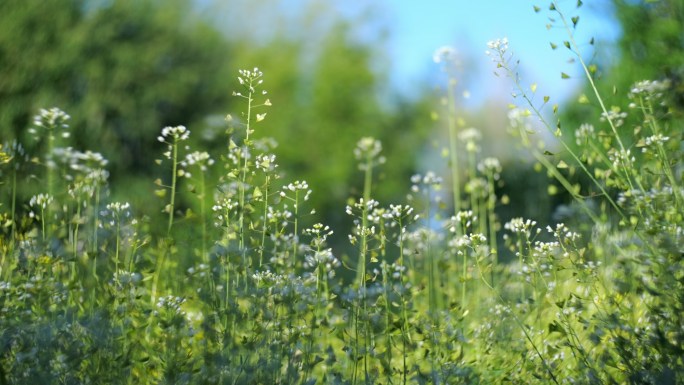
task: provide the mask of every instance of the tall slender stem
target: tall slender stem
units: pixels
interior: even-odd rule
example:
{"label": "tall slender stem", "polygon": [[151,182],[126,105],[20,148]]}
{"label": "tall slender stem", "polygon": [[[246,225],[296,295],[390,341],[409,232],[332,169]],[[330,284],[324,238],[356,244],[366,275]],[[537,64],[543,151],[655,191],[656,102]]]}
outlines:
{"label": "tall slender stem", "polygon": [[[461,203],[460,199],[461,193],[459,170],[458,149],[457,126],[456,117],[455,94],[456,80],[452,78],[449,80],[448,91],[448,117],[449,143],[450,147],[449,151],[450,159],[450,168],[451,172],[454,215],[461,211]],[[457,232],[457,236],[462,235]]]}

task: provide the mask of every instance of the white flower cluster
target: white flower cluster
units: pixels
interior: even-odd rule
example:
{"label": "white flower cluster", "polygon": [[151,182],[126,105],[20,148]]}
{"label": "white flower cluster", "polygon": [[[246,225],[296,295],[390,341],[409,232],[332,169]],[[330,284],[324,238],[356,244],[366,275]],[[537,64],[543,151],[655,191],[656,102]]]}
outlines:
{"label": "white flower cluster", "polygon": [[599,119],[603,122],[608,121],[612,122],[616,128],[620,127],[624,124],[624,120],[629,115],[625,112],[621,111],[619,107],[613,107],[610,111],[604,112],[601,115]]}
{"label": "white flower cluster", "polygon": [[459,251],[456,253],[459,255],[463,255],[462,249],[468,247],[474,248],[487,242],[486,236],[480,233],[474,233],[456,237],[448,241],[448,246]]}
{"label": "white flower cluster", "polygon": [[466,150],[472,153],[479,152],[480,148],[477,144],[482,138],[481,131],[475,128],[471,127],[466,129],[465,129],[458,134],[459,139],[466,144]]}
{"label": "white flower cluster", "polygon": [[663,93],[670,88],[671,84],[670,80],[668,79],[662,81],[656,81],[646,80],[640,81],[634,84],[630,90],[628,97],[633,98],[638,96],[640,97],[644,97],[644,99],[648,100],[654,97],[657,98],[661,97]]}
{"label": "white flower cluster", "polygon": [[[284,198],[287,197],[288,190],[290,192],[306,191],[304,198],[304,201],[308,201],[309,198],[312,192],[309,188],[307,181],[296,181],[293,183],[289,183],[288,185],[284,186],[282,190],[279,195]],[[293,200],[295,198],[289,198]]]}
{"label": "white flower cluster", "polygon": [[308,228],[304,230],[304,233],[309,236],[313,237],[320,241],[321,245],[333,232],[329,226],[319,223],[315,223],[312,228]]}
{"label": "white flower cluster", "polygon": [[354,154],[357,160],[361,161],[359,168],[361,170],[366,170],[369,164],[364,162],[369,162],[371,167],[381,164],[384,164],[386,160],[385,157],[379,155],[382,150],[382,145],[380,141],[372,137],[364,137],[359,140],[355,149],[354,150]]}
{"label": "white flower cluster", "polygon": [[629,168],[633,167],[631,165],[637,160],[631,153],[630,149],[624,149],[626,150],[612,151],[608,154],[609,160],[614,164],[612,165],[616,168],[624,167]]}
{"label": "white flower cluster", "polygon": [[341,262],[333,255],[332,250],[328,248],[320,251],[316,251],[312,254],[306,255],[303,265],[305,269],[314,269],[320,266],[324,266],[326,272],[327,278],[334,278],[335,274],[335,268],[339,268],[341,266]]}
{"label": "white flower cluster", "polygon": [[562,223],[558,223],[555,228],[550,227],[552,226],[547,226],[547,232],[553,234],[556,239],[561,242],[565,241],[569,241],[573,242],[579,239],[581,236],[579,233],[571,231],[566,225]]}
{"label": "white flower cluster", "polygon": [[[248,93],[252,94],[256,92],[255,87],[264,83],[262,78],[263,74],[256,66],[251,70],[247,70],[243,69],[238,71],[240,76],[237,77],[238,81],[245,89]],[[248,97],[239,92],[234,92],[233,96]],[[270,101],[267,100],[265,105],[270,105]],[[264,95],[268,93],[265,90],[261,92]]]}
{"label": "white flower cluster", "polygon": [[53,201],[53,197],[51,195],[42,193],[32,197],[29,202],[30,207],[37,207],[41,209],[46,209],[51,202]]}
{"label": "white flower cluster", "polygon": [[170,296],[164,296],[159,298],[156,305],[159,308],[169,310],[173,312],[177,315],[182,315],[185,313],[181,309],[182,304],[186,301],[183,297],[174,296],[168,295]]}
{"label": "white flower cluster", "polygon": [[[128,202],[113,202],[106,205],[106,209],[99,214],[105,219],[101,225],[107,227],[112,227],[124,225],[123,221],[132,218],[131,207]],[[130,224],[134,225],[137,224],[137,220],[133,219]]]}
{"label": "white flower cluster", "polygon": [[[471,226],[471,222],[477,218],[474,214],[472,210],[465,210],[463,211],[459,211],[456,215],[452,217],[452,221],[455,224],[461,224],[467,227]],[[450,229],[451,232],[456,232],[456,230],[453,226]]]}
{"label": "white flower cluster", "polygon": [[429,171],[424,175],[416,174],[412,176],[410,180],[414,184],[411,189],[414,193],[419,191],[418,185],[421,184],[427,186],[441,186],[443,179],[435,174],[433,171]]}
{"label": "white flower cluster", "polygon": [[353,211],[356,210],[363,213],[364,207],[367,213],[371,213],[373,209],[377,208],[379,205],[378,201],[371,199],[366,202],[365,203],[363,198],[360,198],[357,202],[352,205],[354,206],[346,205],[345,212],[349,215],[353,215]]}
{"label": "white flower cluster", "polygon": [[[390,204],[389,210],[383,213],[383,218],[392,220],[396,222],[400,221],[405,217],[410,217],[414,210],[412,206],[406,205],[396,205]],[[411,218],[414,221],[419,219],[419,215],[417,214]]]}
{"label": "white flower cluster", "polygon": [[494,40],[487,42],[487,49],[484,54],[492,58],[490,59],[497,64],[497,68],[503,67],[507,62],[511,55],[507,58],[508,48],[508,39],[505,37]]}
{"label": "white flower cluster", "polygon": [[[69,126],[67,122],[70,118],[70,116],[59,108],[54,107],[49,109],[41,109],[38,114],[34,117],[34,125],[36,128],[29,128],[28,132],[33,135],[35,139],[39,139],[37,128],[43,129],[47,130],[52,136],[51,132],[60,129],[66,130]],[[65,131],[60,135],[64,138],[68,138],[70,136],[70,132]]]}
{"label": "white flower cluster", "polygon": [[[508,50],[508,46],[509,42],[507,37],[503,37],[505,38],[498,38],[498,39],[487,42],[487,45],[488,49],[497,52],[504,53]],[[492,54],[491,53],[490,51],[486,51],[487,56],[488,55]]]}
{"label": "white flower cluster", "polygon": [[457,53],[454,47],[448,46],[442,46],[435,50],[433,57],[433,61],[438,64],[441,63],[456,63],[458,58]]}
{"label": "white flower cluster", "polygon": [[[207,152],[195,151],[187,154],[184,160],[180,162],[181,167],[185,169],[191,166],[197,165],[202,172],[207,171],[208,167],[214,164],[215,162],[210,156]],[[183,170],[182,176],[189,178],[193,175],[186,170]]]}
{"label": "white flower cluster", "polygon": [[268,270],[264,271],[258,271],[253,273],[252,277],[256,283],[263,283],[268,286],[280,285],[288,279],[282,275],[276,274]]}
{"label": "white flower cluster", "polygon": [[108,164],[108,160],[104,158],[102,154],[88,150],[89,151],[84,152],[76,151],[73,154],[75,158],[78,162],[71,165],[71,168],[77,171],[88,172],[92,171],[94,169],[99,169],[103,168]]}
{"label": "white flower cluster", "polygon": [[577,145],[581,145],[591,140],[594,135],[595,130],[593,124],[583,123],[575,132],[575,140]]}
{"label": "white flower cluster", "polygon": [[134,285],[140,283],[142,280],[142,276],[140,273],[127,271],[121,269],[116,272],[114,272],[113,277],[112,283],[121,286],[130,285],[128,284]]}
{"label": "white flower cluster", "polygon": [[188,268],[187,271],[188,275],[192,276],[196,276],[202,278],[206,277],[209,274],[210,270],[210,266],[204,263],[201,263],[196,266]]}
{"label": "white flower cluster", "polygon": [[275,170],[279,166],[275,162],[276,156],[272,154],[259,154],[255,160],[255,164],[257,168],[264,172],[270,172]]}
{"label": "white flower cluster", "polygon": [[647,151],[648,153],[648,148],[655,145],[656,146],[661,146],[665,144],[666,142],[670,140],[670,137],[664,136],[659,133],[645,138],[644,141],[645,146],[643,147],[642,148],[642,152],[646,153]]}
{"label": "white flower cluster", "polygon": [[531,113],[528,109],[514,108],[508,112],[509,126],[510,124],[511,128],[518,129],[522,131],[532,131],[532,126],[530,120]]}
{"label": "white flower cluster", "polygon": [[500,174],[502,171],[502,167],[498,158],[491,157],[487,157],[481,161],[478,165],[478,169],[479,171],[488,175],[491,174],[494,180],[499,180]]}
{"label": "white flower cluster", "polygon": [[160,136],[156,137],[158,141],[164,143],[172,143],[187,140],[189,137],[190,131],[184,126],[181,125],[173,127],[169,126],[163,128]]}
{"label": "white flower cluster", "polygon": [[230,198],[223,198],[214,205],[212,209],[215,215],[215,226],[220,227],[225,226],[229,223],[230,215],[231,211],[238,207],[239,202],[236,201]]}
{"label": "white flower cluster", "polygon": [[[526,220],[520,217],[512,219],[504,225],[504,228],[509,231],[516,234],[523,234],[527,236],[531,235],[531,230],[536,226],[537,222],[529,219]],[[537,233],[540,232],[540,229],[537,229]]]}

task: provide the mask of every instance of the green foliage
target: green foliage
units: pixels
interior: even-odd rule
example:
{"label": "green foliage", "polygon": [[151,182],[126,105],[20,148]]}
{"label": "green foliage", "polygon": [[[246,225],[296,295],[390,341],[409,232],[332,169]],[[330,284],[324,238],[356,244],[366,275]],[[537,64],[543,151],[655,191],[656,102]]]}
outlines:
{"label": "green foliage", "polygon": [[0,35],[0,55],[3,59],[3,83],[0,87],[2,137],[26,140],[25,130],[39,105],[57,105],[73,114],[74,145],[78,148],[89,147],[104,153],[117,173],[125,169],[150,170],[151,164],[147,149],[152,148],[157,127],[181,123],[195,123],[225,104],[228,96],[217,79],[226,79],[230,47],[218,32],[194,13],[186,1],[159,2],[150,0],[105,2],[69,1],[47,2],[4,2],[0,7],[0,21],[3,31]]}
{"label": "green foliage", "polygon": [[[261,62],[268,74],[274,101],[282,106],[265,124],[265,129],[281,146],[279,153],[284,173],[305,178],[318,193],[313,199],[318,211],[331,218],[332,224],[344,224],[345,219],[335,203],[345,198],[352,188],[356,172],[349,150],[361,135],[375,135],[397,150],[387,155],[395,161],[385,170],[387,183],[381,189],[382,196],[391,197],[408,186],[404,182],[414,169],[413,160],[403,154],[417,151],[428,131],[419,122],[428,113],[425,105],[401,100],[380,102],[379,90],[387,81],[377,63],[381,55],[370,44],[357,41],[349,24],[329,15],[334,21],[332,28],[313,27],[312,33],[320,35],[321,43],[311,50],[307,41],[286,31],[280,31],[273,36],[242,33],[221,32],[220,27],[196,11],[192,2],[185,0],[161,1],[153,0],[101,2],[64,0],[55,2],[4,2],[0,7],[0,57],[4,63],[0,85],[0,135],[6,140],[17,138],[31,149],[35,143],[25,135],[31,116],[43,105],[55,105],[71,113],[72,146],[100,152],[108,159],[113,185],[131,187],[112,190],[113,195],[142,207],[157,207],[159,203],[149,197],[149,177],[157,172],[150,149],[159,148],[155,138],[158,127],[184,125],[196,133],[193,140],[213,155],[225,151],[225,142],[220,139],[223,129],[216,118],[232,105],[229,69]],[[179,207],[196,209],[196,201],[180,195]],[[338,246],[345,240],[333,240]]]}
{"label": "green foliage", "polygon": [[[575,384],[679,384],[684,382],[684,224],[681,140],[675,125],[659,117],[662,102],[674,93],[670,81],[638,81],[629,89],[637,126],[628,138],[641,149],[639,161],[628,153],[614,127],[597,136],[588,123],[572,139],[583,144],[581,154],[565,143],[572,164],[556,162],[533,141],[530,119],[540,120],[552,134],[557,126],[546,121],[520,81],[505,39],[489,44],[499,71],[513,78],[524,106],[511,109],[509,126],[540,164],[573,197],[578,210],[571,219],[584,221],[589,230],[582,233],[563,223],[541,228],[534,219],[516,218],[501,224],[495,209],[504,202],[495,190],[502,171],[498,159],[481,156],[478,130],[449,125],[451,182],[462,181],[463,189],[452,189],[453,209],[442,203],[442,177],[432,172],[412,176],[408,202],[390,205],[375,199],[381,169],[388,163],[378,139],[364,135],[351,153],[361,181],[361,193],[349,200],[345,210],[352,224],[347,236],[352,246],[350,256],[341,256],[327,243],[335,230],[324,224],[304,225],[301,219],[311,211],[311,191],[306,180],[290,181],[278,173],[277,152],[265,134],[278,105],[259,68],[239,71],[234,98],[239,109],[227,117],[221,139],[224,150],[215,159],[207,152],[196,150],[192,130],[182,126],[167,126],[154,138],[161,143],[157,195],[165,209],[143,217],[127,202],[107,201],[106,160],[98,153],[69,150],[71,117],[59,109],[40,110],[29,133],[42,140],[27,151],[16,142],[0,148],[1,188],[12,200],[0,208],[0,383],[223,384]],[[18,212],[16,190],[25,183],[32,196],[26,203],[27,215]],[[588,185],[571,183],[564,173],[571,167],[587,175]],[[500,248],[506,248],[517,258],[504,264],[496,257]],[[184,194],[199,210],[182,209],[176,197]],[[46,184],[32,183],[27,168]],[[591,200],[581,194],[589,189],[597,192]],[[157,222],[166,232],[151,231]],[[612,126],[620,116],[607,116]],[[453,108],[447,121],[456,122]]]}
{"label": "green foliage", "polygon": [[[593,78],[598,80],[597,89],[606,103],[606,109],[621,107],[623,112],[630,113],[625,107],[630,103],[628,92],[636,81],[669,79],[672,83],[672,92],[668,93],[667,103],[672,116],[681,117],[684,110],[682,82],[684,71],[684,43],[681,38],[684,28],[684,5],[679,0],[632,1],[614,0],[612,4],[622,32],[614,51],[597,52],[595,61],[589,68]],[[604,124],[600,124],[599,117],[588,120],[597,104],[595,93],[588,83],[579,95],[579,102],[568,105],[562,112],[563,128],[569,135],[583,123],[590,123],[603,130]],[[630,124],[638,124],[638,117],[635,121],[629,113],[627,120]],[[674,120],[670,123],[682,127],[679,120]],[[628,141],[629,135],[624,135]]]}

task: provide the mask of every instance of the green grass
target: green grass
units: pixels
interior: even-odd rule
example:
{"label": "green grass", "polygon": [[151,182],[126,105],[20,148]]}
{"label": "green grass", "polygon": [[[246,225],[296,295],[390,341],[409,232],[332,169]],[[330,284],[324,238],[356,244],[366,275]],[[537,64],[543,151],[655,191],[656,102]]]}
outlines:
{"label": "green grass", "polygon": [[[500,224],[495,209],[505,203],[496,193],[502,167],[497,159],[481,154],[478,134],[458,127],[451,78],[445,128],[450,136],[446,190],[441,177],[431,172],[414,176],[408,202],[379,202],[373,199],[374,169],[383,167],[382,145],[373,138],[361,138],[355,152],[364,181],[362,196],[350,198],[345,211],[355,219],[353,229],[333,229],[347,233],[357,253],[339,256],[325,244],[334,231],[321,223],[302,229],[302,218],[316,214],[307,202],[311,192],[306,181],[284,182],[271,147],[258,130],[271,102],[266,98],[259,69],[240,71],[238,96],[246,102],[243,113],[227,119],[224,153],[211,155],[184,145],[191,133],[183,126],[164,128],[159,140],[169,147],[161,150],[157,197],[163,202],[156,214],[107,199],[106,161],[97,154],[68,149],[68,115],[56,109],[40,111],[34,129],[43,146],[28,156],[18,143],[1,147],[2,189],[8,198],[3,206],[0,236],[0,383],[234,384],[684,384],[684,222],[682,206],[682,151],[667,108],[660,103],[668,82],[641,82],[632,91],[633,106],[623,106],[641,119],[637,130],[618,129],[620,116],[606,110],[598,92],[596,115],[605,117],[605,127],[583,126],[569,139],[546,122],[542,104],[534,104],[535,87],[523,87],[504,40],[489,44],[498,70],[514,79],[521,104],[510,113],[512,130],[551,177],[575,199],[576,215],[590,218],[590,232],[559,223],[543,228],[532,219],[517,218]],[[540,120],[557,137],[567,157],[554,160],[537,147],[531,120]],[[17,202],[17,190],[35,192],[28,202]],[[516,258],[504,264],[497,255],[508,249]],[[22,177],[34,173],[41,183]],[[625,148],[625,136],[637,146]]]}

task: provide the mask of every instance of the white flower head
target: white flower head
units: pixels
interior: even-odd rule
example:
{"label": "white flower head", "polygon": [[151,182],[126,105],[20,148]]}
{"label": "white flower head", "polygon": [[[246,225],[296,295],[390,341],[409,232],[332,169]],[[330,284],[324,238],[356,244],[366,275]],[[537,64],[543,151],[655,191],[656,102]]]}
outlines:
{"label": "white flower head", "polygon": [[163,128],[161,134],[157,139],[161,142],[169,143],[169,139],[173,141],[183,141],[188,139],[190,132],[185,126],[180,125],[175,127],[168,126]]}
{"label": "white flower head", "polygon": [[441,63],[457,63],[458,58],[458,54],[456,50],[451,46],[442,46],[435,50],[433,57],[433,61],[438,64]]}
{"label": "white flower head", "polygon": [[41,109],[38,114],[34,117],[34,126],[27,131],[37,140],[40,139],[40,131],[47,131],[50,138],[54,139],[54,134],[58,129],[63,131],[59,134],[63,138],[68,138],[71,134],[66,130],[69,126],[67,122],[70,118],[70,116],[59,108],[54,107],[49,109]]}
{"label": "white flower head", "polygon": [[[509,44],[507,37],[503,37],[505,38],[499,38],[488,42],[487,45],[488,49],[498,53],[500,55],[501,55],[505,54],[508,49],[508,42]],[[490,51],[486,51],[486,55],[490,55]]]}

